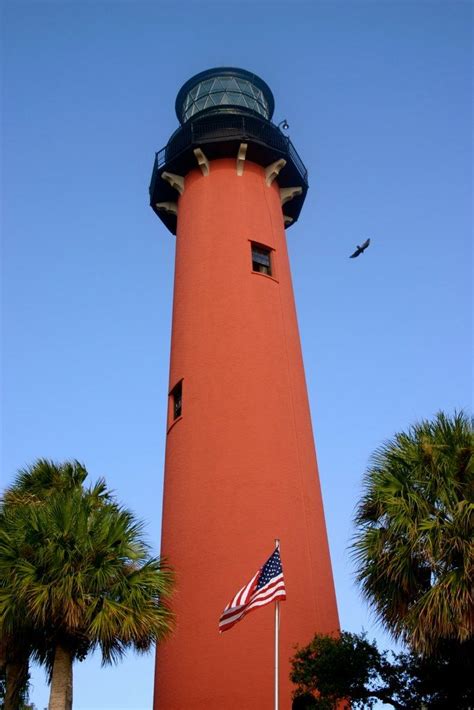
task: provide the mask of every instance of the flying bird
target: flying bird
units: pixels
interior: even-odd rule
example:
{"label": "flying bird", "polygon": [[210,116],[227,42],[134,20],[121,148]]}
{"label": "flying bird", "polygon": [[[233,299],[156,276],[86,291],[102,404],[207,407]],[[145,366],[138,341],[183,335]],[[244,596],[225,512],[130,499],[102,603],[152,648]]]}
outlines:
{"label": "flying bird", "polygon": [[355,250],[353,254],[350,255],[350,258],[354,258],[357,257],[365,251],[369,245],[370,243],[370,238],[368,238],[361,246],[357,245],[357,249]]}

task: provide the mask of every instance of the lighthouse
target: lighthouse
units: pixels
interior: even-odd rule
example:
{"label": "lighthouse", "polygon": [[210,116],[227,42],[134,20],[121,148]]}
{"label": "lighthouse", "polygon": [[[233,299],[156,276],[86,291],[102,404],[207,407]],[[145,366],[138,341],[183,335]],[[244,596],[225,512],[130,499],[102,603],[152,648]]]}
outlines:
{"label": "lighthouse", "polygon": [[308,644],[315,632],[336,633],[339,625],[286,241],[286,230],[296,224],[308,190],[307,170],[288,136],[272,121],[274,97],[264,80],[246,70],[220,66],[192,76],[177,93],[176,111],[180,126],[156,155],[150,188],[150,204],[169,232],[176,236],[175,272],[167,417],[161,553],[175,570],[176,584],[171,604],[177,621],[173,636],[157,648],[154,710],[272,710],[274,694],[274,634],[272,604],[248,616],[225,633],[219,634],[218,619],[227,602],[271,553],[276,537],[280,540],[287,599],[281,605],[279,640],[279,693],[281,710],[291,710],[290,660],[296,644]]}

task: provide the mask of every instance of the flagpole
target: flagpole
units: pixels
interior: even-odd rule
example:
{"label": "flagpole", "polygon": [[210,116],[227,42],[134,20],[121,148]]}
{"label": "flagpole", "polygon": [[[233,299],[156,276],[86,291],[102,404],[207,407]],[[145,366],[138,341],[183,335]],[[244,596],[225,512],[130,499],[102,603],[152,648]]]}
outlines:
{"label": "flagpole", "polygon": [[[275,651],[274,674],[275,674],[274,681],[274,710],[278,710],[279,708],[279,656],[278,649],[279,651],[279,602],[277,598],[275,605]],[[280,549],[280,540],[275,538],[275,545],[276,549]]]}

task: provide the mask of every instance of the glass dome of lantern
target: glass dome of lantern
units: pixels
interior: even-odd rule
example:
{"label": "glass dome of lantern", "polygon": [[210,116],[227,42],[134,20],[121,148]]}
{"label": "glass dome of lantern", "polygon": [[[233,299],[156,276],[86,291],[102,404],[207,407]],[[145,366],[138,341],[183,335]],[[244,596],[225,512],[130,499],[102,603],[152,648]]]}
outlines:
{"label": "glass dome of lantern", "polygon": [[274,100],[272,92],[266,83],[259,77],[252,73],[242,69],[223,67],[202,72],[189,79],[179,91],[176,101],[176,113],[181,125],[205,111],[209,113],[227,111],[254,113],[268,120],[272,118],[274,107]]}

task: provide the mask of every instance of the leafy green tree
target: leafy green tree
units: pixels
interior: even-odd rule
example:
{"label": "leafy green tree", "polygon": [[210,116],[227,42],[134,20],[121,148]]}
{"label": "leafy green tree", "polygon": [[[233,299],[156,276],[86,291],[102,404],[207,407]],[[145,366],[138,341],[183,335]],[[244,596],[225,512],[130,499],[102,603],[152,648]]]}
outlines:
{"label": "leafy green tree", "polygon": [[376,698],[371,693],[372,688],[376,689],[375,683],[380,669],[381,657],[375,645],[368,642],[365,637],[345,632],[338,637],[316,634],[312,642],[303,648],[298,649],[292,661],[293,667],[290,680],[298,686],[297,698],[301,698],[297,706],[327,710],[338,707],[349,707],[348,703],[344,702],[344,698],[350,698],[352,707],[371,707]]}
{"label": "leafy green tree", "polygon": [[378,700],[398,710],[468,710],[474,706],[474,645],[470,642],[445,648],[432,658],[413,653],[391,654],[379,651],[374,641],[370,644],[365,635],[342,632],[338,638],[321,635],[316,635],[310,644],[298,650],[292,660],[291,680],[297,685],[293,706],[293,710],[342,710],[347,708],[366,710],[372,708]]}
{"label": "leafy green tree", "polygon": [[418,651],[431,654],[442,644],[452,642],[463,643],[473,638],[474,614],[473,596],[474,568],[473,526],[474,520],[473,431],[471,420],[462,412],[450,417],[440,412],[433,421],[423,421],[396,435],[374,452],[364,480],[364,493],[355,516],[356,532],[353,548],[357,569],[357,580],[366,599],[386,629]]}
{"label": "leafy green tree", "polygon": [[0,631],[7,636],[16,636],[26,628],[33,630],[37,638],[29,637],[30,650],[49,670],[51,681],[50,710],[69,710],[72,706],[72,663],[97,648],[101,650],[104,664],[118,661],[129,647],[143,653],[170,633],[172,626],[171,614],[163,602],[171,592],[172,574],[158,559],[151,557],[143,536],[143,526],[129,511],[117,504],[101,479],[89,489],[83,486],[87,471],[76,462],[60,465],[42,460],[30,469],[21,472],[5,496],[1,510],[2,522],[0,533]]}

